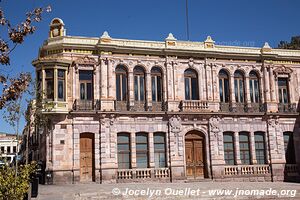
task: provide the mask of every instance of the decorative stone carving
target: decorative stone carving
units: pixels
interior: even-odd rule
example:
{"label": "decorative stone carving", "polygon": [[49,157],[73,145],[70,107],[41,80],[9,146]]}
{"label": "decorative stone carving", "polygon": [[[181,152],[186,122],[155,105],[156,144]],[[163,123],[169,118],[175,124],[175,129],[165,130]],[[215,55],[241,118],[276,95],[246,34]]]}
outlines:
{"label": "decorative stone carving", "polygon": [[280,66],[273,70],[275,71],[273,71],[276,75],[281,74],[291,74],[293,71],[291,68],[283,65],[281,66]]}
{"label": "decorative stone carving", "polygon": [[95,59],[88,56],[83,56],[85,57],[80,58],[75,61],[76,64],[83,65],[96,65],[97,63],[97,61]]}
{"label": "decorative stone carving", "polygon": [[216,138],[217,136],[220,131],[219,124],[220,126],[220,119],[221,121],[220,117],[216,116],[215,116],[211,118],[210,121],[210,128],[211,132],[215,135]]}
{"label": "decorative stone carving", "polygon": [[194,62],[193,58],[190,58],[188,63],[189,67],[193,67],[194,66]]}
{"label": "decorative stone carving", "polygon": [[170,122],[171,132],[175,133],[179,133],[180,132],[182,128],[182,124],[181,123],[182,121],[180,117],[179,116],[175,116],[171,118],[170,117],[169,124]]}

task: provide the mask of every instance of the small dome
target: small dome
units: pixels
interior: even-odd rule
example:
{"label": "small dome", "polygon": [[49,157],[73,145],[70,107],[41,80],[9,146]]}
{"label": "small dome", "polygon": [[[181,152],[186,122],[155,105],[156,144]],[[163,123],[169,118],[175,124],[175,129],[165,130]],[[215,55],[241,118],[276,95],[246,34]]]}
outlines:
{"label": "small dome", "polygon": [[58,18],[54,18],[54,20],[53,18],[50,24],[50,26],[53,25],[63,25],[64,27],[64,23],[62,19]]}

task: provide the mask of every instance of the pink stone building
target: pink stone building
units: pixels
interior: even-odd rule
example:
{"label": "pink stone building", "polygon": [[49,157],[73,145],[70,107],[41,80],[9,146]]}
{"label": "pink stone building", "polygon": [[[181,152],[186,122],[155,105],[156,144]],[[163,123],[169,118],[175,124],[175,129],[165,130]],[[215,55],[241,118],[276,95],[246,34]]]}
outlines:
{"label": "pink stone building", "polygon": [[300,136],[298,107],[300,79],[300,51],[271,48],[267,43],[261,48],[216,45],[210,36],[203,42],[179,41],[171,34],[163,41],[148,41],[111,38],[106,31],[100,38],[90,37],[67,36],[63,21],[57,18],[51,21],[49,36],[40,49],[38,58],[33,62],[37,75],[38,89],[43,98],[43,107],[41,111],[49,120],[48,126],[40,127],[39,159],[45,162],[47,177],[55,183],[95,182],[100,183],[152,181],[199,181],[206,180],[226,181],[230,180],[245,181],[270,181],[299,180],[300,152]]}

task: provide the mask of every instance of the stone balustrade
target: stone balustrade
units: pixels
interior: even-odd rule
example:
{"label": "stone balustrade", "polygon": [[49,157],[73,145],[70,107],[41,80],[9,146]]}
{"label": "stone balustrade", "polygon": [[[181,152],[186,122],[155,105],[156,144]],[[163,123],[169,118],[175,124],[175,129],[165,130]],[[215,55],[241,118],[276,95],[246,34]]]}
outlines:
{"label": "stone balustrade", "polygon": [[268,165],[238,165],[236,166],[225,166],[224,169],[224,175],[226,176],[230,176],[247,175],[265,175],[270,174],[270,166]]}
{"label": "stone balustrade", "polygon": [[206,112],[210,111],[209,108],[209,103],[207,101],[195,100],[184,100],[180,102],[180,110],[183,111],[189,111],[193,112],[202,111],[206,111]]}
{"label": "stone balustrade", "polygon": [[118,169],[117,174],[117,179],[119,180],[138,179],[152,179],[165,178],[169,178],[170,176],[170,172],[168,168],[147,168],[143,169]]}
{"label": "stone balustrade", "polygon": [[284,171],[287,176],[297,176],[299,175],[299,171],[298,164],[286,164],[285,167]]}

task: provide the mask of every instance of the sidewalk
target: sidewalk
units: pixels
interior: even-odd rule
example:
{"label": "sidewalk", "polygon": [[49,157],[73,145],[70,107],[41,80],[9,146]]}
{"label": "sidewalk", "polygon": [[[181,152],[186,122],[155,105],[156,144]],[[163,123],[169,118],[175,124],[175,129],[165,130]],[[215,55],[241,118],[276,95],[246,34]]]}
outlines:
{"label": "sidewalk", "polygon": [[289,199],[300,200],[300,183],[268,182],[196,182],[194,183],[141,183],[119,184],[95,184],[97,183],[87,184],[61,185],[39,185],[39,194],[37,198],[31,198],[34,200],[98,200],[121,199],[189,199],[259,199],[264,200],[277,199],[284,200]]}

